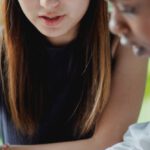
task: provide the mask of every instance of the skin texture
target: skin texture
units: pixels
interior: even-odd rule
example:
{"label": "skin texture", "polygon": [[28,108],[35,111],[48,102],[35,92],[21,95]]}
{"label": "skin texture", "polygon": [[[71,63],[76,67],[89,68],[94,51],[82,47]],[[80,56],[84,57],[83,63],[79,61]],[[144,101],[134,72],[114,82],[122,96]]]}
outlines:
{"label": "skin texture", "polygon": [[110,0],[110,4],[112,4],[112,8],[110,20],[110,29],[114,34],[118,35],[121,39],[121,43],[123,44],[127,44],[131,45],[133,50],[135,54],[142,56],[142,55],[146,56],[150,56],[150,31],[149,27],[150,25],[150,21],[149,17],[150,11],[149,6],[150,8],[150,1],[148,0]]}
{"label": "skin texture", "polygon": [[[150,22],[149,16],[150,12],[149,8],[150,6],[150,1],[148,0],[141,0],[143,1],[137,0],[129,0],[131,1],[125,0],[113,0],[111,1],[110,1],[112,5],[112,9],[110,23],[110,28],[113,33],[117,35],[118,35],[121,39],[123,34],[126,34],[126,43],[122,42],[122,44],[128,44],[132,46],[133,48],[134,53],[140,56],[145,56],[149,58],[150,56],[150,28],[149,30]],[[144,132],[144,128],[140,129],[137,123],[134,127],[133,125],[131,130],[131,125],[128,130],[124,136],[123,142],[114,145],[114,146],[110,147],[111,150],[132,149],[149,149],[149,147],[145,146],[149,144],[146,141],[147,136],[148,134]],[[137,127],[138,129],[138,133],[140,133],[140,136],[135,132],[135,128],[137,132]],[[138,46],[135,47],[133,46],[133,42]],[[129,145],[129,140],[131,143],[131,140],[134,144],[130,143]],[[136,146],[135,144],[133,141],[136,141]],[[138,140],[137,136],[139,136],[140,137]],[[127,133],[128,131],[128,136],[127,138]],[[144,134],[146,135],[141,135]]]}
{"label": "skin texture", "polygon": [[[85,1],[77,0],[75,1],[73,0],[28,0],[18,0],[19,3],[25,15],[29,20],[37,29],[38,30],[48,38],[50,42],[56,45],[64,44],[70,42],[76,36],[78,27],[81,19],[85,14],[88,8],[90,0],[83,0]],[[59,24],[55,25],[48,25],[40,18],[38,17],[44,16],[49,17],[64,16],[65,14],[65,16],[61,22]]]}
{"label": "skin texture", "polygon": [[[140,108],[144,90],[147,64],[147,60],[145,59],[135,57],[132,53],[130,49],[126,47],[118,46],[112,53],[115,55],[113,56],[117,63],[114,66],[114,70],[112,76],[112,84],[110,96],[109,101],[103,113],[100,117],[96,127],[95,133],[91,138],[83,140],[68,142],[56,143],[50,144],[34,145],[22,146],[24,145],[19,146],[11,145],[11,150],[68,150],[102,150],[109,146],[122,140],[122,136],[125,131],[130,124],[136,122]],[[79,0],[73,1],[75,0],[62,0],[61,2],[63,3],[71,1],[73,4],[78,2],[80,4],[85,2]],[[57,41],[53,36],[46,36],[49,37],[53,37],[49,40],[55,39],[55,43],[60,44],[61,38]],[[38,0],[33,0],[34,2]],[[25,1],[30,1],[28,0],[24,0]],[[30,3],[31,6],[31,0]],[[68,9],[69,9],[71,4]],[[72,38],[67,38],[70,39]]]}

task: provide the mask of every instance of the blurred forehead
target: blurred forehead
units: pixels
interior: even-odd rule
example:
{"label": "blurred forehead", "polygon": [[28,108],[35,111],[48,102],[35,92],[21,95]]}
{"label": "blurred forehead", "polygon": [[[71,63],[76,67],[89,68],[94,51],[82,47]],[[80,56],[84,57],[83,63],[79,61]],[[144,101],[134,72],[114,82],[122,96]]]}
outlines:
{"label": "blurred forehead", "polygon": [[107,1],[115,4],[119,3],[117,4],[129,4],[130,6],[130,3],[133,7],[134,5],[140,9],[142,9],[143,12],[144,8],[146,10],[150,10],[150,0],[107,0]]}
{"label": "blurred forehead", "polygon": [[150,3],[150,0],[109,0],[107,1],[114,2],[126,2],[131,3],[129,2],[133,3],[131,2],[138,2],[143,3],[147,2],[145,3]]}

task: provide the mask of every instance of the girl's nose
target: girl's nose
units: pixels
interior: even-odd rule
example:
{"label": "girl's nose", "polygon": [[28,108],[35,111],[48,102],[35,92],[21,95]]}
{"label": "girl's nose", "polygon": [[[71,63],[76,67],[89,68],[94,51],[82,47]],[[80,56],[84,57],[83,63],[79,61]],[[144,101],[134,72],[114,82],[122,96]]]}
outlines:
{"label": "girl's nose", "polygon": [[50,10],[58,7],[60,3],[60,0],[40,0],[40,5],[46,9]]}
{"label": "girl's nose", "polygon": [[119,12],[114,10],[111,12],[111,14],[109,24],[109,28],[111,32],[119,36],[120,37],[122,35],[127,35],[127,34],[129,30],[126,20],[122,17],[124,16],[119,15]]}

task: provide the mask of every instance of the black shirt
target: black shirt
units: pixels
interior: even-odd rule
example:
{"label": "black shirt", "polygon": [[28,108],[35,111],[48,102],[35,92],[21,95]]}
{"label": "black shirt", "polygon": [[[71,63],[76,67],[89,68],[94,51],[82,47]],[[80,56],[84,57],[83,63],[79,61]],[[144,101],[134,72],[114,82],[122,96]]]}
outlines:
{"label": "black shirt", "polygon": [[[75,136],[74,131],[75,117],[74,119],[75,113],[76,108],[80,101],[82,82],[82,73],[80,69],[81,67],[80,61],[75,63],[74,62],[74,41],[70,44],[62,47],[52,47],[50,44],[47,50],[49,59],[48,60],[49,64],[48,65],[48,87],[49,95],[51,102],[47,108],[46,108],[42,119],[37,130],[36,134],[31,137],[23,134],[18,131],[12,121],[8,112],[7,111],[6,106],[1,94],[0,102],[1,102],[0,108],[0,112],[2,128],[1,130],[4,143],[15,144],[35,144],[55,142],[75,140],[79,139],[79,137]],[[89,137],[92,135],[90,134],[84,137],[85,138]]]}

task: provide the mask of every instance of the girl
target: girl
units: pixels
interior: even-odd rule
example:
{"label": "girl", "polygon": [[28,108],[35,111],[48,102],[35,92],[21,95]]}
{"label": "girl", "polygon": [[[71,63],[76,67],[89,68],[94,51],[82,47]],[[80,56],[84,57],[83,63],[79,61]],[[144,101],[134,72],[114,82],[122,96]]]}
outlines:
{"label": "girl", "polygon": [[[88,150],[103,149],[120,140],[128,125],[136,121],[140,107],[141,101],[143,94],[146,66],[146,60],[137,61],[129,51],[123,52],[117,51],[114,56],[115,64],[113,64],[113,71],[111,91],[109,95],[111,75],[112,55],[109,46],[109,34],[107,26],[107,7],[104,1],[98,0],[9,0],[4,0],[3,5],[4,27],[1,54],[1,99],[0,104],[3,142],[11,144],[10,148],[15,150],[24,149],[28,150],[33,149],[48,150],[46,149],[63,150],[69,149]],[[53,142],[64,142],[56,144],[34,145],[35,144],[53,143]],[[139,86],[135,93],[135,89],[134,82],[136,82],[136,87]],[[135,64],[141,66],[135,70]],[[16,144],[19,145],[29,145],[27,146],[12,146]],[[127,108],[132,115],[126,112]],[[134,75],[141,74],[140,77]],[[130,67],[127,67],[129,61]],[[74,141],[72,142],[65,142],[63,141]]]}

